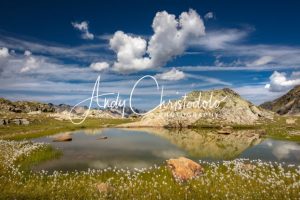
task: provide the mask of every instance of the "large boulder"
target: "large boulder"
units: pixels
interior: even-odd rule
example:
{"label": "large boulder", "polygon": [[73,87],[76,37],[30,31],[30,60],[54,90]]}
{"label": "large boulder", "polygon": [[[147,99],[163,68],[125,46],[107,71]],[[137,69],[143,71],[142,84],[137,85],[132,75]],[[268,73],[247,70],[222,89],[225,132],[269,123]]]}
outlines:
{"label": "large boulder", "polygon": [[176,159],[171,159],[167,160],[167,164],[170,169],[175,180],[180,182],[189,180],[198,176],[204,172],[204,171],[203,167],[199,164],[187,158],[183,157],[180,157]]}

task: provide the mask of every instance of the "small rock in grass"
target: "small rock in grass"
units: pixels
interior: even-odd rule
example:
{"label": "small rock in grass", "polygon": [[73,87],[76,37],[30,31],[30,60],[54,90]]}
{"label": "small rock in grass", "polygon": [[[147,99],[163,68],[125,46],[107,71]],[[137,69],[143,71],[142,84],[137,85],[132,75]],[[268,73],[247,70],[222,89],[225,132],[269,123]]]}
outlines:
{"label": "small rock in grass", "polygon": [[29,123],[29,121],[27,119],[23,118],[21,119],[20,120],[22,125],[28,125]]}
{"label": "small rock in grass", "polygon": [[102,183],[98,183],[97,182],[96,187],[100,193],[107,193],[114,190],[114,188],[108,184],[103,182]]}
{"label": "small rock in grass", "polygon": [[12,123],[19,125],[23,124],[21,123],[23,122],[19,119],[12,119],[12,121],[11,119]]}
{"label": "small rock in grass", "polygon": [[241,165],[241,169],[245,170],[246,171],[252,171],[257,167],[254,165],[249,163],[247,164],[243,164]]}
{"label": "small rock in grass", "polygon": [[295,124],[296,120],[297,119],[289,118],[287,119],[286,120],[286,124]]}

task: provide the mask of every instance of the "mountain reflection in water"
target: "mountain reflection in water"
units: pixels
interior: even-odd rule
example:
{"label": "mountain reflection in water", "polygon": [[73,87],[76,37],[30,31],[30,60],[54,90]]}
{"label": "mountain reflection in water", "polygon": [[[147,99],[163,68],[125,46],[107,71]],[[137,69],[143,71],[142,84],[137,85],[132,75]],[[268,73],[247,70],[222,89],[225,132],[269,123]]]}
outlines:
{"label": "mountain reflection in water", "polygon": [[[234,131],[228,135],[219,134],[213,130],[198,130],[184,129],[180,130],[157,128],[119,129],[112,128],[105,129],[85,130],[69,132],[73,140],[69,142],[53,142],[53,138],[58,135],[37,138],[32,141],[49,143],[53,146],[61,150],[63,154],[60,158],[51,160],[41,163],[33,168],[35,170],[46,170],[51,171],[55,170],[70,171],[74,170],[99,169],[110,167],[127,168],[131,169],[148,167],[164,163],[166,159],[172,158],[180,156],[185,156],[195,160],[227,160],[239,158],[261,159],[267,161],[283,161],[289,163],[299,163],[300,159],[300,145],[295,142],[267,139],[263,139],[253,130],[244,130]],[[104,140],[96,140],[102,137],[108,137]]]}

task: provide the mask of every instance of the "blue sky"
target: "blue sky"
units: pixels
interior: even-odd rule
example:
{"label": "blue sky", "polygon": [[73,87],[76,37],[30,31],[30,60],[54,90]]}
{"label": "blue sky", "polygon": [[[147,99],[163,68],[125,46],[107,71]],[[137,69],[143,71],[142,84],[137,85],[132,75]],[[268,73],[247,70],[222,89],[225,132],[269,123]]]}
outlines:
{"label": "blue sky", "polygon": [[[145,75],[154,75],[158,80],[160,85],[164,85],[166,98],[176,98],[192,90],[202,90],[229,87],[256,104],[278,97],[300,82],[300,44],[299,35],[300,3],[293,1],[211,1],[184,1],[167,0],[163,1],[53,1],[28,1],[24,2],[10,1],[1,3],[0,12],[0,96],[15,100],[21,99],[73,104],[89,97],[97,76],[101,75],[101,92],[120,92],[123,98],[127,98],[136,80]],[[154,83],[147,79],[140,86],[136,96],[137,107],[145,107],[153,105],[159,100],[159,92],[155,90]]]}

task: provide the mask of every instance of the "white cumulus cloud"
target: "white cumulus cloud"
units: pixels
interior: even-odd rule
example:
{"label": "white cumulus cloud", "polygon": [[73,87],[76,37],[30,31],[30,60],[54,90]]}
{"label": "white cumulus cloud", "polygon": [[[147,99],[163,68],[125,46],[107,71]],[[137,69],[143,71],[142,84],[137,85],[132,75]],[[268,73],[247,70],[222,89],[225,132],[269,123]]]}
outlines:
{"label": "white cumulus cloud", "polygon": [[4,47],[1,47],[0,50],[0,58],[3,57],[1,58],[5,58],[9,56],[10,55],[9,52],[8,48]]}
{"label": "white cumulus cloud", "polygon": [[94,39],[94,34],[90,33],[89,30],[89,26],[87,21],[83,21],[79,23],[77,22],[73,22],[71,23],[74,28],[80,31],[81,31],[82,35],[80,36],[84,39],[90,40]]}
{"label": "white cumulus cloud", "polygon": [[189,45],[190,41],[205,35],[205,27],[201,18],[196,11],[191,9],[187,12],[182,12],[177,20],[176,16],[163,11],[157,13],[153,20],[152,26],[154,33],[148,42],[143,38],[126,34],[121,31],[117,31],[110,40],[110,47],[117,55],[117,60],[113,63],[113,68],[115,71],[124,72],[136,71],[164,66],[171,59],[184,53],[184,52]]}
{"label": "white cumulus cloud", "polygon": [[180,80],[184,78],[185,78],[185,76],[184,72],[181,71],[176,69],[177,68],[172,68],[171,70],[160,74],[155,75],[156,78],[163,80],[168,80],[173,81]]}
{"label": "white cumulus cloud", "polygon": [[206,20],[211,19],[213,19],[215,16],[213,12],[209,12],[205,14],[204,17]]}
{"label": "white cumulus cloud", "polygon": [[91,69],[95,71],[102,71],[108,68],[109,68],[109,64],[106,62],[95,62],[97,63],[92,63],[90,66]]}
{"label": "white cumulus cloud", "polygon": [[126,34],[121,31],[117,31],[114,35],[110,40],[110,48],[117,53],[117,61],[114,62],[113,68],[117,71],[125,72],[128,71],[135,71],[150,68],[150,59],[147,57],[143,57],[146,52],[147,44],[146,40],[140,37],[136,37],[132,36]]}
{"label": "white cumulus cloud", "polygon": [[281,92],[290,89],[295,86],[300,84],[300,73],[298,72],[293,72],[291,76],[289,78],[286,73],[282,72],[282,73],[275,71],[270,77],[270,83],[265,85],[265,89],[266,87],[269,91],[276,92]]}
{"label": "white cumulus cloud", "polygon": [[26,72],[31,71],[40,67],[45,63],[43,59],[32,56],[32,53],[29,51],[25,51],[24,54],[25,58],[24,56],[24,64],[20,70],[21,74],[22,73]]}

